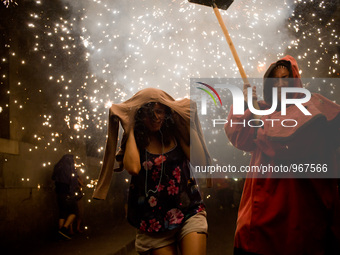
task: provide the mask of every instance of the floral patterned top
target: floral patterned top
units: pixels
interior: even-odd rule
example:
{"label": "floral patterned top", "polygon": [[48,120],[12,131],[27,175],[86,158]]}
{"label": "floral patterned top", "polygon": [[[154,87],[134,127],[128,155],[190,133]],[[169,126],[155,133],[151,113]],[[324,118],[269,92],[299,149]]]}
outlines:
{"label": "floral patterned top", "polygon": [[145,150],[141,152],[141,164],[142,168],[138,175],[132,177],[129,190],[128,209],[128,219],[129,223],[140,230],[148,232],[160,232],[170,230],[180,226],[189,218],[205,208],[195,179],[190,176],[190,169],[186,158],[180,146],[176,145],[173,149],[163,154],[153,154]]}

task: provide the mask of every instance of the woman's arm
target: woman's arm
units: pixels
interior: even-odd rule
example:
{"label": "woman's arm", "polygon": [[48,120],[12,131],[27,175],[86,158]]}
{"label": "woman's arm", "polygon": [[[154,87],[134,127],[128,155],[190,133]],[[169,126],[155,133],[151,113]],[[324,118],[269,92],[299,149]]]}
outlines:
{"label": "woman's arm", "polygon": [[141,168],[140,161],[140,154],[136,144],[133,130],[131,130],[128,135],[125,150],[123,161],[124,167],[128,172],[128,173],[132,175],[136,175],[140,172]]}

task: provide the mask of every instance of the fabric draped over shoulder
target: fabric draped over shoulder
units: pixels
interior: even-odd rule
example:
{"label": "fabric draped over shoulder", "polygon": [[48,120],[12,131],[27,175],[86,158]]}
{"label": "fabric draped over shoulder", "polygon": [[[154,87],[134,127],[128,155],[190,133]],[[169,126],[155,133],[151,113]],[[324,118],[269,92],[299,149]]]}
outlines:
{"label": "fabric draped over shoulder", "polygon": [[[208,165],[210,162],[210,158],[203,136],[197,113],[196,103],[191,100],[186,98],[179,100],[173,99],[170,95],[163,91],[155,88],[148,88],[140,91],[123,103],[112,105],[109,111],[108,130],[108,136],[105,149],[103,163],[96,188],[93,194],[93,198],[98,199],[105,199],[109,189],[112,177],[114,171],[118,172],[124,170],[123,162],[125,145],[129,133],[133,131],[134,118],[136,113],[144,104],[152,102],[160,103],[170,108],[179,134],[179,142],[188,159],[191,155],[195,155],[194,159],[197,161],[194,164]],[[124,132],[118,153],[117,152],[119,124],[121,124]]]}

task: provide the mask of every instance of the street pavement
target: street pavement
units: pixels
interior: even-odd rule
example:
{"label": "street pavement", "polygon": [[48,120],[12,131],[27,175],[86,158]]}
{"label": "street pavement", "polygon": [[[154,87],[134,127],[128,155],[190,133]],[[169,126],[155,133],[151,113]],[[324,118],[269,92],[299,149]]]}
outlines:
{"label": "street pavement", "polygon": [[[134,241],[136,230],[132,227],[124,219],[121,223],[114,227],[108,225],[98,229],[90,231],[88,230],[81,234],[77,234],[70,240],[61,240],[57,233],[49,240],[44,240],[39,243],[31,243],[27,240],[21,244],[12,246],[5,250],[5,255],[27,254],[44,255],[132,255],[136,255],[134,248]],[[207,202],[207,208],[209,229],[209,233],[207,241],[207,255],[233,255],[233,239],[236,225],[237,208],[227,205],[223,207],[213,203]]]}

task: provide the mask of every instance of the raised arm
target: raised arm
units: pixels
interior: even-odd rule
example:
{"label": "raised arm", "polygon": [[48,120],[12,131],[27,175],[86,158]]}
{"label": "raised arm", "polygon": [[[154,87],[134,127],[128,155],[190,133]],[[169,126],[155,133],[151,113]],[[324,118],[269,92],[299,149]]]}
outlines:
{"label": "raised arm", "polygon": [[128,173],[132,175],[136,175],[140,172],[141,168],[140,159],[140,154],[138,149],[136,143],[133,130],[132,130],[126,135],[128,136],[126,144],[124,156],[123,161],[124,167],[128,172]]}

